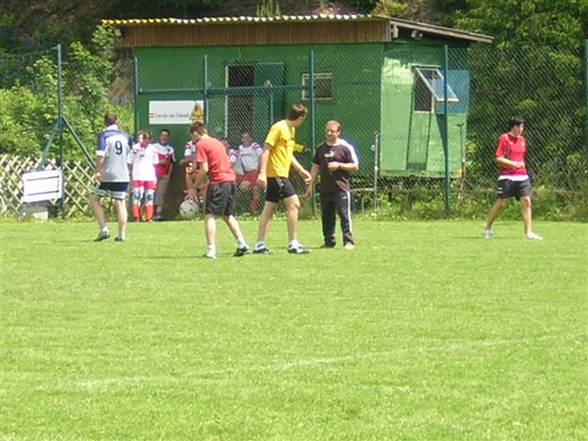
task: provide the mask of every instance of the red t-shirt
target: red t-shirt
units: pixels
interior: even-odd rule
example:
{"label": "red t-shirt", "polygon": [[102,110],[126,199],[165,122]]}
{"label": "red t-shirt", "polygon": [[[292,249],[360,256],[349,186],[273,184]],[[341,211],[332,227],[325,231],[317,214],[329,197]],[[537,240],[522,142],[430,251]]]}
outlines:
{"label": "red t-shirt", "polygon": [[212,137],[208,137],[197,142],[197,153],[196,162],[200,164],[204,163],[208,163],[208,175],[210,184],[217,184],[225,182],[234,182],[236,178],[228,157],[225,146],[218,140]]}
{"label": "red t-shirt", "polygon": [[[500,136],[496,153],[496,157],[503,157],[512,161],[521,162],[525,162],[525,156],[527,151],[525,138],[522,136],[514,136],[508,133],[506,133]],[[517,169],[507,168],[499,165],[499,171],[501,176],[516,176],[527,175],[527,171],[525,167]]]}

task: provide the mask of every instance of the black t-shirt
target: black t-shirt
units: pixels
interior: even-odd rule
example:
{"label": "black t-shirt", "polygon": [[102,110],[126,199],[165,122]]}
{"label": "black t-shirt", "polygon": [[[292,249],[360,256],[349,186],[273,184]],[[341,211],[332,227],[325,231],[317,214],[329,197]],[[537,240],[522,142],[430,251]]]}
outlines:
{"label": "black t-shirt", "polygon": [[340,139],[336,145],[330,145],[325,142],[319,146],[313,159],[313,163],[319,166],[320,172],[320,193],[336,193],[341,191],[345,192],[350,191],[350,186],[351,180],[349,172],[341,170],[337,170],[331,173],[328,169],[328,162],[353,163],[357,163],[357,158],[353,146],[344,140]]}

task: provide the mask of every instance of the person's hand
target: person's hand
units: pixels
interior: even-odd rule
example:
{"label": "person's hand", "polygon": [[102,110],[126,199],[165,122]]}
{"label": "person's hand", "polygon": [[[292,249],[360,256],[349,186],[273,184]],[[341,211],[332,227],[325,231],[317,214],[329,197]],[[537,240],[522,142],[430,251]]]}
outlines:
{"label": "person's hand", "polygon": [[301,170],[299,170],[299,174],[305,183],[307,183],[311,182],[311,174],[307,171],[303,169]]}
{"label": "person's hand", "polygon": [[267,178],[265,174],[264,173],[260,173],[258,174],[257,183],[259,188],[262,189],[266,188],[267,182]]}
{"label": "person's hand", "polygon": [[519,162],[515,162],[517,170],[518,169],[520,169],[525,167],[525,162],[521,161]]}
{"label": "person's hand", "polygon": [[197,196],[196,191],[192,188],[190,189],[188,189],[186,193],[185,200],[189,200],[196,201]]}
{"label": "person's hand", "polygon": [[309,199],[311,199],[313,194],[313,187],[314,187],[312,183],[310,183],[307,188],[304,195],[304,198]]}
{"label": "person's hand", "polygon": [[328,166],[328,170],[331,172],[333,172],[339,169],[340,167],[340,163],[336,161],[332,161],[327,164]]}
{"label": "person's hand", "polygon": [[96,172],[94,178],[95,182],[98,184],[102,183],[101,182],[101,178],[102,180],[101,174],[100,172]]}

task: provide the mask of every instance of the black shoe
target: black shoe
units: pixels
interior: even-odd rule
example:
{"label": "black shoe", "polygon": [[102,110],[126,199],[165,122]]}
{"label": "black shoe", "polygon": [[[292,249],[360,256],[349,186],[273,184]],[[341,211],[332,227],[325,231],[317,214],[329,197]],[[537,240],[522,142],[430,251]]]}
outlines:
{"label": "black shoe", "polygon": [[265,246],[261,248],[256,248],[253,250],[253,254],[261,254],[266,255],[270,254],[270,250],[266,247]]}
{"label": "black shoe", "polygon": [[320,247],[326,249],[335,248],[336,244],[334,243],[325,243]]}
{"label": "black shoe", "polygon": [[93,241],[98,242],[109,239],[110,237],[110,233],[107,229],[106,231],[102,231],[100,232],[98,237]]}
{"label": "black shoe", "polygon": [[288,253],[293,254],[309,254],[310,252],[310,250],[305,248],[301,245],[300,245],[296,247],[289,246],[288,249]]}
{"label": "black shoe", "polygon": [[234,255],[236,257],[241,257],[251,252],[251,250],[248,246],[244,246],[242,247],[238,247],[235,252]]}
{"label": "black shoe", "polygon": [[153,221],[163,221],[164,219],[162,215],[160,214],[158,214],[154,216]]}
{"label": "black shoe", "polygon": [[119,236],[118,236],[115,238],[115,242],[124,242],[125,240],[125,239]]}

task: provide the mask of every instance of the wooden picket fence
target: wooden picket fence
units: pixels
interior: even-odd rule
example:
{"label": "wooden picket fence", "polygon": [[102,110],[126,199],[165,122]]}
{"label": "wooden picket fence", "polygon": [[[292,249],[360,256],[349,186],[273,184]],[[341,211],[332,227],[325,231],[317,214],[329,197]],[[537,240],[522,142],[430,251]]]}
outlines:
{"label": "wooden picket fence", "polygon": [[[0,216],[8,217],[19,216],[22,210],[22,193],[23,189],[21,176],[24,172],[35,170],[41,163],[40,158],[23,157],[12,155],[0,154]],[[93,187],[94,167],[86,163],[76,162],[65,162],[64,169],[65,196],[64,201],[64,216],[67,218],[90,215],[88,200]],[[47,169],[56,169],[57,165],[55,160],[51,160],[47,165]],[[59,201],[50,201],[52,205],[59,206]]]}

